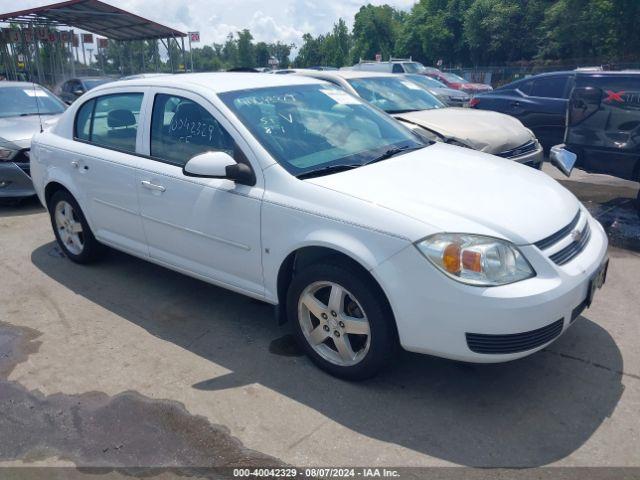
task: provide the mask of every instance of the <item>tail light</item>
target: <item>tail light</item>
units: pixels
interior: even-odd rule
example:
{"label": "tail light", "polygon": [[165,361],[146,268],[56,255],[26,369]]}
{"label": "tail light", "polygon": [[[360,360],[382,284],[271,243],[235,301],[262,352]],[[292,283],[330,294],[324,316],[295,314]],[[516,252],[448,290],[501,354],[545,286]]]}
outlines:
{"label": "tail light", "polygon": [[469,105],[472,109],[473,108],[477,106],[480,102],[480,99],[476,98],[478,97],[474,97],[470,100]]}

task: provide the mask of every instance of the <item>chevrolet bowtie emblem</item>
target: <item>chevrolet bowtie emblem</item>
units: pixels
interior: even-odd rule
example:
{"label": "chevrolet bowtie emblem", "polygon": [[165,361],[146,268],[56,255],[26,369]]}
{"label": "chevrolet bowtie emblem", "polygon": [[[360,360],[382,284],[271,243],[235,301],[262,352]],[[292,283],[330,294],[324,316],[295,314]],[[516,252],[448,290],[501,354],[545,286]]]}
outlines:
{"label": "chevrolet bowtie emblem", "polygon": [[579,242],[582,238],[583,235],[581,231],[579,230],[574,230],[571,232],[571,236],[572,238],[575,242]]}

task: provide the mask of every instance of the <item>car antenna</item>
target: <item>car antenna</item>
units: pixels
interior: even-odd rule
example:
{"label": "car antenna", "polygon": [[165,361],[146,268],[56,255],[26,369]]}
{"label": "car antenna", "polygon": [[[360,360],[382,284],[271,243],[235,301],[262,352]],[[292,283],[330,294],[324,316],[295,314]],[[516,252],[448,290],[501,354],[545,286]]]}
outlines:
{"label": "car antenna", "polygon": [[38,99],[36,84],[33,80],[32,82],[34,95],[34,99],[36,106],[40,129],[40,133],[43,133],[43,128]]}

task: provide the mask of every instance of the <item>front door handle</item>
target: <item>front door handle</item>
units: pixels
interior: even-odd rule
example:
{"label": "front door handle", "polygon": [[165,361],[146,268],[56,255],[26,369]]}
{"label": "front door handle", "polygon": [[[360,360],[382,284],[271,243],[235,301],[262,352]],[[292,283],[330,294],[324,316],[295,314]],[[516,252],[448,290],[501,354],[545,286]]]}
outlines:
{"label": "front door handle", "polygon": [[152,182],[145,180],[141,181],[142,186],[150,190],[162,192],[163,192],[167,189],[164,186],[151,183]]}

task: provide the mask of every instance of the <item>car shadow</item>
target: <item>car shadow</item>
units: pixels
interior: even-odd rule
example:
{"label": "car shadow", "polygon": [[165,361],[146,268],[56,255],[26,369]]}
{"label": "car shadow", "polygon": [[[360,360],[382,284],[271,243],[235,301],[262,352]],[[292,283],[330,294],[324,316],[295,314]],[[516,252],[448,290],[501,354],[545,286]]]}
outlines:
{"label": "car shadow", "polygon": [[[623,360],[616,343],[606,330],[586,318],[579,318],[568,332],[549,348],[525,359],[505,364],[473,365],[407,353],[400,354],[391,367],[375,378],[365,382],[351,383],[336,379],[317,369],[290,344],[286,329],[276,326],[270,306],[117,252],[111,252],[103,262],[92,266],[78,266],[63,258],[52,242],[34,250],[31,258],[34,265],[51,278],[78,294],[144,329],[153,335],[183,348],[229,370],[228,374],[183,387],[211,391],[258,383],[318,412],[361,435],[392,443],[460,465],[483,467],[529,467],[545,465],[568,456],[586,442],[606,418],[611,416],[622,394]],[[365,463],[371,459],[354,459],[355,463]]]}
{"label": "car shadow", "polygon": [[11,217],[31,215],[45,212],[45,210],[39,201],[37,197],[33,196],[28,198],[17,200],[8,199],[4,198],[0,198],[0,218],[7,217]]}

